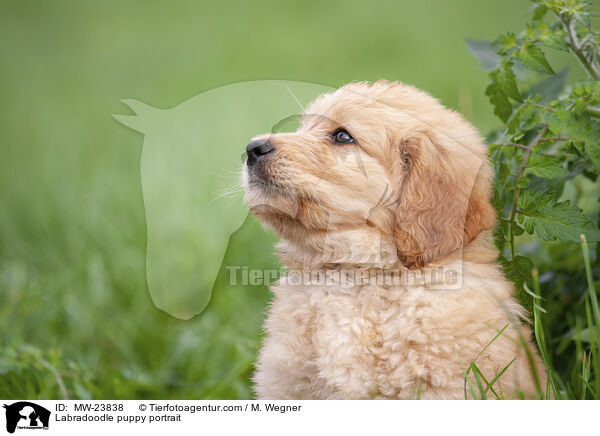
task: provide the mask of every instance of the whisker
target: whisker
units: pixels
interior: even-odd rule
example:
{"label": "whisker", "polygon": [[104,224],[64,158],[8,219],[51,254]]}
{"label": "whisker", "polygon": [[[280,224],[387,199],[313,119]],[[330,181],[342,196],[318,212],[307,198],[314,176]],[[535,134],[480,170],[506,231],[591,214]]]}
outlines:
{"label": "whisker", "polygon": [[207,203],[210,204],[220,199],[225,198],[235,198],[236,195],[244,192],[241,179],[230,186],[225,188],[218,192],[216,197]]}

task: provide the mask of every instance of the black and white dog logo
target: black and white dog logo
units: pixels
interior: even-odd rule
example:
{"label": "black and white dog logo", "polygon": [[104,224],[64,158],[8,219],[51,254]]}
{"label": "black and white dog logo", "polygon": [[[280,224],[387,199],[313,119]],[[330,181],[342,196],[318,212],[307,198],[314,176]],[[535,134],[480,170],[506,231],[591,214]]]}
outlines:
{"label": "black and white dog logo", "polygon": [[48,429],[51,412],[43,407],[31,402],[22,401],[7,405],[2,405],[6,410],[6,428],[9,433],[14,433],[15,429]]}

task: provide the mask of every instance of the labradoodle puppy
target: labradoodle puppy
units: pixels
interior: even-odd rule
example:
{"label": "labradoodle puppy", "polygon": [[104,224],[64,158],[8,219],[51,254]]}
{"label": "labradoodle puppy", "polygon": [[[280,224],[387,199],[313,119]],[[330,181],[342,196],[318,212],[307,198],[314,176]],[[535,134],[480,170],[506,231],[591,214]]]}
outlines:
{"label": "labradoodle puppy", "polygon": [[531,342],[531,331],[524,321],[526,313],[515,299],[513,286],[504,276],[490,240],[496,214],[490,202],[493,177],[482,138],[471,124],[424,92],[404,84],[379,81],[375,83],[353,83],[317,98],[305,111],[298,131],[259,136],[248,144],[243,179],[246,200],[255,216],[282,238],[277,250],[289,273],[271,287],[274,297],[265,324],[266,338],[258,359],[255,380],[257,397],[263,399],[461,399],[481,396],[482,389],[491,398],[533,398],[546,382],[545,370]]}

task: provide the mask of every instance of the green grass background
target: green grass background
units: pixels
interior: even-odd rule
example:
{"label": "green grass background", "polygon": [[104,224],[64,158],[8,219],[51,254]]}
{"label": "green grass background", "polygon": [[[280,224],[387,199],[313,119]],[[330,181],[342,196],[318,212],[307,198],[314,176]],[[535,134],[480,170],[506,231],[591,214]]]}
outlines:
{"label": "green grass background", "polygon": [[[250,398],[252,366],[261,337],[260,329],[269,295],[265,287],[229,287],[223,270],[206,311],[190,321],[177,320],[153,307],[144,278],[146,230],[139,169],[142,136],[117,123],[110,114],[128,112],[118,100],[129,97],[166,109],[204,91],[237,81],[284,79],[318,83],[336,87],[352,80],[398,79],[431,92],[445,104],[464,113],[484,133],[497,125],[484,92],[488,79],[465,48],[466,37],[491,40],[505,31],[520,31],[531,4],[525,0],[393,1],[375,2],[263,2],[37,1],[3,2],[0,29],[0,398]],[[272,247],[275,237],[267,235],[251,217],[231,239],[225,263],[267,268],[277,264]]]}

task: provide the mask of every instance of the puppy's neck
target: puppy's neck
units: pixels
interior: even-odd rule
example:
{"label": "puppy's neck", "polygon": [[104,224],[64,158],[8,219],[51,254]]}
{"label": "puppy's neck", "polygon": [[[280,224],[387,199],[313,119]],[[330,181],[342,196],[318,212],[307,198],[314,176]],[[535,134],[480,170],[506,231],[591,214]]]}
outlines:
{"label": "puppy's neck", "polygon": [[[408,270],[398,260],[395,242],[392,236],[383,234],[375,228],[366,227],[360,228],[331,231],[315,234],[299,241],[282,239],[277,245],[278,254],[283,264],[288,268],[308,270],[318,270],[344,267],[350,269],[357,269]],[[495,262],[499,253],[493,245],[490,231],[484,231],[479,235],[468,245],[457,250],[442,258],[436,260],[427,265],[423,270],[431,269],[460,261],[481,264],[489,264]]]}
{"label": "puppy's neck", "polygon": [[383,235],[378,229],[369,227],[345,229],[324,232],[310,235],[306,238],[298,241],[288,240],[283,240],[277,245],[278,253],[282,261],[287,267],[302,269],[325,269],[342,266],[355,269],[390,269],[398,266],[398,261],[395,244],[392,236]]}

